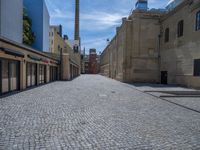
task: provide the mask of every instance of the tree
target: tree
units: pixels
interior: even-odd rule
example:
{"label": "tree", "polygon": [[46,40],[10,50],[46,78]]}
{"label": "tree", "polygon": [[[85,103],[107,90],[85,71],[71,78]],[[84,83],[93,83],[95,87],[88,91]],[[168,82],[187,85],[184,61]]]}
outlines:
{"label": "tree", "polygon": [[24,7],[23,12],[23,43],[27,45],[32,45],[34,43],[35,39],[35,38],[34,32],[32,32],[32,22],[27,13],[26,9]]}

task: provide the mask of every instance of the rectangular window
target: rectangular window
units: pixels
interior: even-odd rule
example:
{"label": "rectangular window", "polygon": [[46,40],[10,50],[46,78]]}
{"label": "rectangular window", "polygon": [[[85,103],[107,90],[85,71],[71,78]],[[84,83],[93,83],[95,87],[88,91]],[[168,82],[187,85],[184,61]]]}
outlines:
{"label": "rectangular window", "polygon": [[199,30],[200,30],[200,10],[198,13],[197,11],[196,18],[196,31]]}
{"label": "rectangular window", "polygon": [[200,76],[200,59],[196,59],[195,61],[194,59],[194,76]]}
{"label": "rectangular window", "polygon": [[183,36],[184,26],[184,21],[182,20],[178,22],[177,29],[177,36],[179,37]]}

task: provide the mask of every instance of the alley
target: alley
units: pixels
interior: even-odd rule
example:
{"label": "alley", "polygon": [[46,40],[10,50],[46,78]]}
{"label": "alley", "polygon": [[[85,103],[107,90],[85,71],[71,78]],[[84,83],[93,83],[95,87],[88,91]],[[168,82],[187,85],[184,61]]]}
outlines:
{"label": "alley", "polygon": [[[139,89],[137,85],[130,85],[123,83],[98,75],[82,75],[74,80],[67,82],[55,82],[29,90],[4,98],[0,99],[0,149],[50,149],[54,150],[67,149],[89,149],[93,150],[98,149],[102,150],[109,149],[131,149],[183,149],[187,150],[192,149],[200,149],[200,113],[197,112],[200,110],[200,98],[192,98],[191,102],[187,99],[182,99],[191,109],[174,104],[147,93],[143,92]],[[182,103],[181,98],[177,102]],[[172,102],[176,102],[175,98]]]}

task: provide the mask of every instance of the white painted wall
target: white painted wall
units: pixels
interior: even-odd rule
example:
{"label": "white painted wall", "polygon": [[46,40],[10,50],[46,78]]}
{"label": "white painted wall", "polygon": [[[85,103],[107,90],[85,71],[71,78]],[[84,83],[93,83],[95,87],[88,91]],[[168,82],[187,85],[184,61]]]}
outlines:
{"label": "white painted wall", "polygon": [[23,27],[23,0],[0,0],[0,35],[4,37],[19,43],[22,43]]}

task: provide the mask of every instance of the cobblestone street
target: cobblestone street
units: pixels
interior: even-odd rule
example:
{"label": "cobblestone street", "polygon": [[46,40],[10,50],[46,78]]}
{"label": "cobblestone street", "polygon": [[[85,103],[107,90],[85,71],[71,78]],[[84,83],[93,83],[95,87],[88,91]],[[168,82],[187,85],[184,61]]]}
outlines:
{"label": "cobblestone street", "polygon": [[[101,150],[120,149],[124,150],[143,149],[150,149],[169,150],[173,149],[200,150],[200,113],[197,112],[200,110],[200,98],[184,98],[170,98],[171,103],[160,98],[146,93],[139,89],[139,86],[126,84],[98,75],[83,75],[70,82],[56,82],[26,91],[4,98],[0,99],[0,149],[5,150],[20,149],[47,149],[58,150],[67,149],[78,150],[89,149],[93,150],[97,149]],[[180,106],[175,104],[176,100],[181,104],[188,107],[192,107],[195,111]]]}

